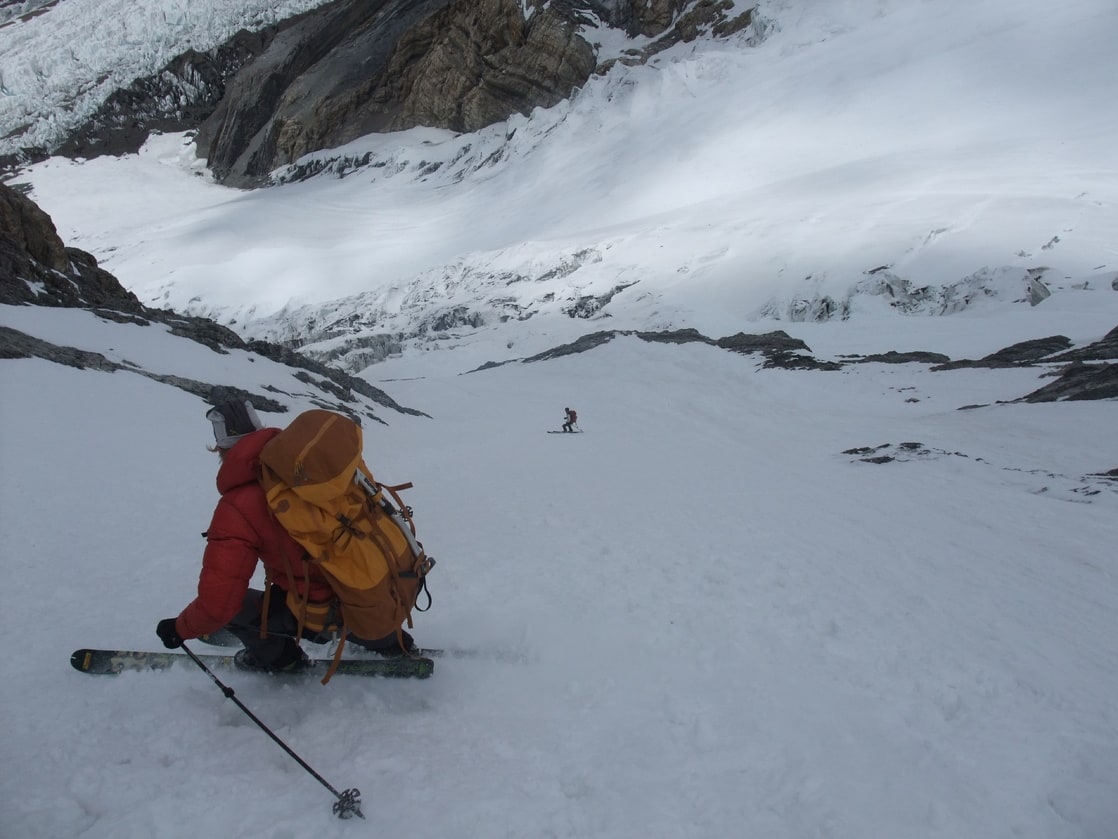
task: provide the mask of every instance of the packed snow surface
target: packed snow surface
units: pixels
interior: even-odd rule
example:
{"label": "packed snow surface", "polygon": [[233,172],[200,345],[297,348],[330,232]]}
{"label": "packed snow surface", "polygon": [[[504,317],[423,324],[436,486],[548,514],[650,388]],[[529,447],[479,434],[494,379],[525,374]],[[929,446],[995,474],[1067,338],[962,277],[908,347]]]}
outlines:
{"label": "packed snow surface", "polygon": [[[332,797],[193,666],[113,678],[77,674],[66,661],[78,646],[160,649],[154,628],[193,597],[217,465],[201,399],[128,372],[81,371],[30,358],[0,362],[0,626],[11,645],[1,665],[0,832],[23,839],[414,837],[969,839],[1113,839],[1118,821],[1118,486],[1102,474],[1118,467],[1114,402],[1012,403],[1050,381],[1048,367],[933,371],[926,365],[853,364],[831,373],[762,369],[759,356],[621,337],[588,353],[464,374],[487,362],[521,358],[600,328],[697,328],[712,336],[783,328],[828,361],[853,353],[924,350],[973,359],[1020,341],[1060,334],[1082,346],[1118,326],[1116,10],[1112,2],[769,2],[765,39],[681,45],[649,67],[616,68],[564,104],[470,136],[422,130],[366,139],[302,162],[326,167],[318,178],[246,193],[214,185],[184,136],[155,137],[138,156],[75,163],[53,159],[22,174],[69,244],[88,250],[147,302],[234,319],[243,331],[296,330],[323,311],[379,311],[385,325],[405,332],[444,306],[531,308],[535,316],[452,330],[428,352],[413,346],[362,373],[400,403],[427,413],[366,423],[366,459],[379,479],[415,484],[406,494],[435,567],[432,609],[415,620],[419,643],[474,653],[440,660],[428,681],[335,678],[329,686],[223,671],[238,697],[337,789],[360,788],[367,823],[333,818]],[[270,361],[241,352],[219,355],[161,329],[102,321],[90,312],[0,306],[0,325],[159,372],[269,391],[292,410],[263,416],[277,426],[311,404]],[[847,322],[756,321],[771,301],[845,294],[881,265],[915,285],[954,283],[986,269],[1002,283],[964,309],[941,317],[904,316],[882,299],[854,299]],[[32,20],[0,29],[4,97],[15,95],[13,62],[36,49],[45,76],[69,72],[50,57],[78,30],[60,25],[101,7],[151,21],[171,11],[223,27],[275,3],[63,1]],[[129,41],[97,33],[72,47],[115,69]],[[624,287],[592,322],[563,315],[565,302]],[[1042,268],[1051,296],[1030,306],[1017,279]],[[577,409],[583,434],[556,435],[565,405]]]}
{"label": "packed snow surface", "polygon": [[[176,614],[193,596],[217,466],[201,400],[130,373],[82,372],[32,359],[0,364],[2,448],[3,631],[15,644],[3,663],[1,748],[13,770],[0,778],[0,816],[11,837],[344,837],[354,832],[412,836],[705,837],[709,836],[1107,839],[1118,822],[1118,660],[1112,640],[1118,636],[1118,486],[1092,474],[1118,465],[1113,402],[998,405],[1043,385],[1040,370],[930,372],[925,365],[860,365],[841,372],[762,370],[755,359],[700,345],[662,346],[625,337],[584,355],[463,375],[414,377],[402,360],[381,384],[400,402],[431,414],[366,425],[366,460],[385,482],[414,481],[406,496],[437,566],[430,581],[435,603],[413,630],[422,645],[477,651],[477,657],[439,659],[433,678],[418,682],[336,677],[329,685],[222,671],[239,698],[337,789],[360,788],[369,824],[340,823],[331,813],[332,795],[279,749],[192,664],[164,672],[95,678],[69,669],[69,652],[81,646],[160,649],[155,622]],[[87,349],[124,348],[133,362],[154,370],[195,371],[250,385],[271,375],[264,360],[220,356],[150,327],[107,325],[88,313],[4,308],[5,324]],[[991,316],[956,326],[1007,339],[1015,327]],[[565,405],[577,409],[583,434],[556,434]],[[872,464],[848,450],[878,446],[895,461]]]}

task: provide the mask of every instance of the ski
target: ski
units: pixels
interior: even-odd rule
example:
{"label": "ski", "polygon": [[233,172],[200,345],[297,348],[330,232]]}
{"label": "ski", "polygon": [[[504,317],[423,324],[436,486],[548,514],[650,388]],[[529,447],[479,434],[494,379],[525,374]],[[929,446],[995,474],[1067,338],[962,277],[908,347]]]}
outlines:
{"label": "ski", "polygon": [[[243,644],[234,634],[226,629],[220,629],[215,632],[200,636],[199,640],[211,646],[227,648],[232,647],[239,647]],[[437,658],[449,655],[459,654],[464,651],[450,651],[432,648],[416,648],[413,653],[422,658]],[[359,645],[354,644],[353,647],[360,652],[364,652]]]}
{"label": "ski", "polygon": [[[488,646],[483,648],[415,648],[414,653],[421,658],[436,659],[466,659],[511,662],[526,662],[530,657],[525,651],[507,647],[496,647]],[[226,629],[220,629],[213,633],[200,636],[198,640],[212,646],[227,648],[241,646],[241,642],[233,633]],[[354,644],[352,647],[358,655],[376,655]],[[372,660],[376,661],[381,659],[366,659],[362,658],[358,661]]]}
{"label": "ski", "polygon": [[[116,675],[124,671],[158,671],[185,664],[194,664],[186,654],[171,652],[147,652],[128,650],[78,649],[71,655],[71,664],[77,671],[97,675]],[[428,657],[401,657],[391,658],[345,659],[340,661],[336,673],[340,675],[375,676],[390,678],[427,678],[433,674],[434,662]],[[204,653],[197,656],[210,667],[235,668],[234,656]],[[315,667],[292,674],[267,674],[283,676],[323,675],[332,663],[331,659],[314,659]]]}
{"label": "ski", "polygon": [[547,433],[552,434],[579,434],[584,432],[581,430],[575,430],[568,432],[563,431],[559,430],[548,430]]}

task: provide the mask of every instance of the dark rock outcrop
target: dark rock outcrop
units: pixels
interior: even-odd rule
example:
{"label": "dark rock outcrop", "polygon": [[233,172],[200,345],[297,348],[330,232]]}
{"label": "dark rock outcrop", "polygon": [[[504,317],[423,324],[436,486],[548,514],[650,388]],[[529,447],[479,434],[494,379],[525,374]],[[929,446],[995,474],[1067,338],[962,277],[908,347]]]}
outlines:
{"label": "dark rock outcrop", "polygon": [[578,33],[593,15],[636,36],[656,37],[656,41],[625,59],[630,63],[642,62],[676,42],[692,40],[705,32],[722,37],[750,26],[752,10],[734,16],[730,0],[622,0],[610,3],[593,0],[533,1],[526,20],[520,0],[336,0],[284,27],[260,54],[228,83],[225,96],[198,130],[198,149],[218,179],[236,187],[262,184],[270,172],[312,151],[338,146],[364,135],[423,126],[470,132],[538,107],[552,107],[600,70],[593,48]]}
{"label": "dark rock outcrop", "polygon": [[3,233],[3,242],[7,247],[9,261],[0,265],[4,275],[14,275],[20,272],[15,259],[27,264],[35,263],[47,270],[65,271],[68,265],[65,248],[49,215],[24,195],[0,183],[0,229]]}
{"label": "dark rock outcrop", "polygon": [[277,33],[297,19],[293,19],[282,26],[268,27],[254,34],[243,30],[217,48],[202,52],[190,50],[176,57],[157,74],[137,79],[130,85],[111,94],[102,106],[53,153],[61,156],[91,158],[103,155],[120,155],[137,152],[152,132],[175,132],[193,130],[212,114],[225,94],[227,81],[240,69],[267,49]]}
{"label": "dark rock outcrop", "polygon": [[[1118,399],[1118,364],[1091,364],[1083,361],[1118,356],[1118,327],[1099,341],[1058,355],[1053,354],[1071,345],[1068,338],[1057,336],[1018,343],[977,361],[951,362],[942,354],[926,352],[889,353],[866,356],[845,356],[842,361],[827,361],[814,358],[805,342],[779,330],[764,334],[738,334],[714,340],[693,329],[671,330],[655,332],[617,330],[596,332],[530,357],[506,362],[490,362],[471,372],[490,369],[509,363],[546,361],[594,349],[620,336],[634,336],[646,341],[660,343],[703,343],[742,354],[760,353],[764,358],[763,368],[835,371],[843,369],[846,365],[873,362],[897,364],[905,363],[936,364],[930,370],[943,371],[972,367],[999,368],[1027,367],[1067,360],[1073,361],[1055,373],[1057,380],[1015,402],[1042,402],[1068,400]],[[985,405],[967,405],[963,409],[979,408]]]}
{"label": "dark rock outcrop", "polygon": [[768,368],[825,370],[839,370],[843,366],[839,363],[818,360],[810,355],[810,348],[800,339],[793,338],[780,329],[770,333],[755,335],[742,333],[719,339],[715,345],[739,353],[761,352],[766,358],[764,366]]}
{"label": "dark rock outcrop", "polygon": [[[730,0],[613,0],[587,0],[583,3],[569,3],[563,4],[591,12],[614,27],[622,29],[630,36],[660,39],[666,38],[672,43],[693,40],[703,28],[711,28],[716,36],[728,34],[747,25],[753,10],[748,10],[737,16],[730,16],[735,4]],[[542,0],[535,0],[535,5],[541,5]]]}
{"label": "dark rock outcrop", "polygon": [[563,345],[554,348],[522,360],[526,363],[531,363],[549,360],[569,355],[581,353],[605,344],[617,337],[628,333],[612,330],[598,332],[583,336],[576,341]]}
{"label": "dark rock outcrop", "polygon": [[517,0],[415,0],[408,2],[337,0],[279,33],[265,52],[236,75],[219,107],[198,131],[198,146],[217,178],[231,185],[249,186],[260,182],[271,170],[314,150],[340,145],[368,133],[404,129],[421,125],[469,132],[535,107],[554,105],[589,77],[596,64],[592,48],[578,35],[569,15],[550,5],[526,21]]}
{"label": "dark rock outcrop", "polygon": [[1091,364],[1076,362],[1061,371],[1058,378],[1053,382],[1016,401],[1033,403],[1038,402],[1094,400],[1107,399],[1118,399],[1118,364]]}
{"label": "dark rock outcrop", "polygon": [[790,336],[781,329],[770,333],[762,334],[752,334],[740,333],[717,340],[717,345],[722,348],[741,353],[777,350],[784,352],[801,351],[810,352],[809,347],[801,340]]}
{"label": "dark rock outcrop", "polygon": [[[760,353],[766,358],[763,366],[767,368],[837,370],[843,368],[840,363],[820,361],[812,357],[807,345],[781,331],[760,335],[749,335],[742,333],[716,340],[703,335],[694,329],[652,331],[613,330],[597,332],[583,336],[575,341],[520,360],[523,364],[550,360],[587,351],[603,345],[620,336],[634,336],[646,342],[678,344],[701,343],[743,354]],[[477,370],[486,370],[511,362],[487,363]]]}
{"label": "dark rock outcrop", "polygon": [[1042,361],[1055,354],[1071,347],[1071,340],[1064,336],[1059,335],[1017,343],[977,360],[965,360],[951,361],[932,369],[939,370],[980,367],[994,368],[1024,365]]}
{"label": "dark rock outcrop", "polygon": [[[0,304],[92,309],[100,318],[143,326],[160,322],[173,334],[202,344],[221,354],[233,349],[249,351],[298,370],[294,377],[322,392],[322,405],[353,414],[356,393],[377,404],[404,414],[423,415],[419,411],[401,406],[382,391],[367,382],[306,358],[291,349],[264,342],[245,343],[235,332],[208,319],[147,308],[110,273],[100,268],[92,255],[63,244],[50,217],[29,198],[0,183]],[[228,398],[249,398],[264,411],[280,412],[287,410],[281,403],[260,393],[251,393],[233,385],[215,384],[152,372],[127,363],[115,362],[98,353],[72,347],[56,345],[8,327],[0,327],[0,359],[37,357],[76,368],[111,372],[127,370],[179,388],[213,402]],[[369,412],[367,417],[381,421]]]}
{"label": "dark rock outcrop", "polygon": [[679,43],[689,43],[706,33],[716,37],[724,37],[745,29],[753,23],[755,10],[750,9],[733,16],[734,4],[732,0],[650,0],[646,2],[622,2],[610,17],[631,36],[641,36],[655,39],[641,49],[632,49],[620,60],[627,64],[643,64],[659,53]]}
{"label": "dark rock outcrop", "polygon": [[952,361],[932,367],[933,372],[969,368],[1005,368],[1060,364],[1065,365],[1052,374],[1057,377],[1055,381],[1015,401],[1022,402],[1111,399],[1118,398],[1118,364],[1106,364],[1090,363],[1118,358],[1118,326],[1100,340],[1080,348],[1070,349],[1071,341],[1067,337],[1059,335],[1017,343],[980,359]]}
{"label": "dark rock outcrop", "polygon": [[50,217],[30,199],[0,183],[0,303],[15,305],[31,303],[36,305],[93,308],[106,307],[126,312],[139,313],[144,309],[135,296],[123,288],[113,276],[99,267],[94,256],[75,248],[66,248]]}
{"label": "dark rock outcrop", "polygon": [[577,298],[561,310],[571,318],[587,319],[595,317],[621,292],[635,284],[635,282],[629,282],[616,285],[604,294],[598,295],[584,295]]}
{"label": "dark rock outcrop", "polygon": [[873,354],[856,359],[860,363],[875,363],[898,364],[910,363],[933,364],[946,364],[951,362],[949,357],[939,353],[921,351],[905,352],[890,351],[883,354]]}
{"label": "dark rock outcrop", "polygon": [[643,331],[635,333],[642,340],[653,343],[668,343],[672,344],[697,343],[713,344],[713,341],[692,328],[687,329],[647,332]]}
{"label": "dark rock outcrop", "polygon": [[736,14],[733,0],[484,0],[337,0],[256,32],[241,31],[213,50],[183,52],[157,72],[113,93],[91,118],[53,149],[24,149],[0,159],[0,170],[12,170],[52,154],[80,157],[136,152],[152,131],[197,131],[198,148],[219,181],[236,187],[265,184],[268,173],[312,151],[338,146],[365,134],[424,126],[470,132],[540,106],[552,107],[612,62],[599,64],[593,47],[579,34],[581,27],[601,22],[647,41],[621,58],[627,64],[642,63],[672,45],[707,35],[722,37],[746,28],[754,21],[753,9]]}
{"label": "dark rock outcrop", "polygon": [[288,410],[285,405],[263,394],[225,385],[216,385],[179,376],[153,373],[137,366],[112,361],[99,353],[62,345],[57,345],[8,327],[0,326],[0,359],[38,358],[82,370],[92,370],[103,372],[127,371],[170,385],[202,398],[212,405],[233,398],[250,399],[256,407],[266,412],[283,413]]}
{"label": "dark rock outcrop", "polygon": [[1047,495],[1071,501],[1083,502],[1101,494],[1118,492],[1113,483],[1118,477],[1118,469],[1079,476],[1053,473],[1038,469],[1026,470],[1014,467],[999,467],[981,457],[975,457],[960,451],[951,451],[909,441],[898,443],[885,443],[874,446],[860,446],[845,450],[841,453],[852,458],[852,463],[865,463],[879,465],[929,461],[951,458],[966,460],[986,468],[1014,474],[1015,481],[1021,478],[1023,474],[1032,476],[1037,484],[1029,491],[1035,495]]}
{"label": "dark rock outcrop", "polygon": [[1055,355],[1048,361],[1057,362],[1076,362],[1114,360],[1118,360],[1118,327],[1115,327],[1100,340],[1085,346]]}

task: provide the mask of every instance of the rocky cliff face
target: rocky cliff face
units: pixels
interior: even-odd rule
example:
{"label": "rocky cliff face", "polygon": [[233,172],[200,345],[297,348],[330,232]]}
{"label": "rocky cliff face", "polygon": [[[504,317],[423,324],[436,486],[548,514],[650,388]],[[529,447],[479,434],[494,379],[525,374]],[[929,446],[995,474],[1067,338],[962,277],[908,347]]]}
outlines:
{"label": "rocky cliff face", "polygon": [[54,153],[62,156],[90,158],[101,155],[120,155],[137,152],[152,131],[169,132],[192,130],[212,114],[226,93],[226,83],[244,66],[266,50],[282,27],[270,27],[257,33],[241,32],[220,47],[204,52],[190,50],[177,57],[155,75],[135,80],[131,85],[112,94],[94,116],[70,136]]}
{"label": "rocky cliff face", "polygon": [[113,276],[99,267],[94,257],[86,252],[65,246],[49,216],[30,199],[0,183],[0,303],[12,305],[28,304],[75,307],[80,306],[95,307],[108,306],[124,312],[140,312],[143,307],[133,294],[125,290]]}
{"label": "rocky cliff face", "polygon": [[642,62],[674,43],[692,40],[705,32],[724,37],[751,24],[752,10],[735,15],[732,0],[530,0],[528,17],[520,0],[337,0],[277,35],[266,51],[238,73],[213,115],[203,123],[198,135],[199,150],[219,180],[238,186],[258,185],[269,172],[312,151],[341,145],[365,134],[423,126],[470,132],[537,107],[552,107],[604,67],[598,64],[594,48],[579,34],[583,26],[600,21],[654,41],[626,55],[627,62]]}
{"label": "rocky cliff face", "polygon": [[[608,25],[646,41],[620,58],[627,63],[640,63],[673,44],[706,34],[724,36],[750,25],[753,11],[735,14],[732,0],[493,0],[336,0],[259,32],[241,32],[222,45],[206,52],[186,51],[152,76],[141,78],[110,96],[97,113],[51,153],[79,157],[137,152],[151,131],[197,130],[198,149],[218,179],[232,186],[261,185],[269,172],[309,152],[340,145],[365,134],[424,126],[470,132],[531,109],[555,105],[615,60],[600,62],[592,45],[580,34],[587,26]],[[0,169],[18,168],[19,163],[47,157],[47,150],[25,149],[16,157],[0,159]]]}
{"label": "rocky cliff face", "polygon": [[620,0],[612,3],[607,0],[588,0],[586,7],[614,27],[624,29],[629,36],[655,39],[654,52],[679,41],[690,42],[704,30],[715,36],[724,36],[747,26],[753,17],[753,9],[734,15],[734,0]]}
{"label": "rocky cliff face", "polygon": [[253,186],[275,167],[292,162],[307,152],[344,143],[368,133],[404,129],[420,125],[470,132],[516,113],[557,103],[588,78],[596,65],[592,47],[577,34],[574,14],[551,5],[526,19],[517,0],[423,0],[401,1],[338,0],[277,35],[267,50],[236,75],[213,115],[200,128],[197,146],[218,178],[232,185]]}

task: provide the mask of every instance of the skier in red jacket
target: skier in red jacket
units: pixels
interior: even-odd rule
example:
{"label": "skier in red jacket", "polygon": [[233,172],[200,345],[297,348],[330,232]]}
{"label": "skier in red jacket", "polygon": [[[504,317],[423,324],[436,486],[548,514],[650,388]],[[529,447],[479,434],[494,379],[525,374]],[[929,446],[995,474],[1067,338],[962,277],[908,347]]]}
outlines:
{"label": "skier in red jacket", "polygon": [[562,426],[562,430],[565,432],[573,432],[573,427],[577,422],[577,413],[572,409],[566,406],[565,411],[565,421]]}
{"label": "skier in red jacket", "polygon": [[[286,603],[288,588],[317,604],[333,600],[333,590],[301,545],[292,538],[271,513],[258,478],[260,451],[281,429],[263,427],[249,401],[227,401],[209,411],[206,416],[213,424],[217,451],[221,459],[216,481],[220,497],[207,532],[197,596],[177,617],[160,620],[156,631],[166,648],[176,649],[184,641],[228,628],[246,647],[236,655],[238,665],[246,669],[273,671],[295,671],[309,667],[309,660],[297,644],[298,620]],[[260,638],[265,592],[249,587],[259,559],[273,581],[267,597],[267,638]],[[374,641],[351,638],[356,643],[381,653],[400,653],[396,633]],[[402,638],[410,650],[414,641],[405,631]],[[326,641],[313,633],[303,632],[309,640]]]}

